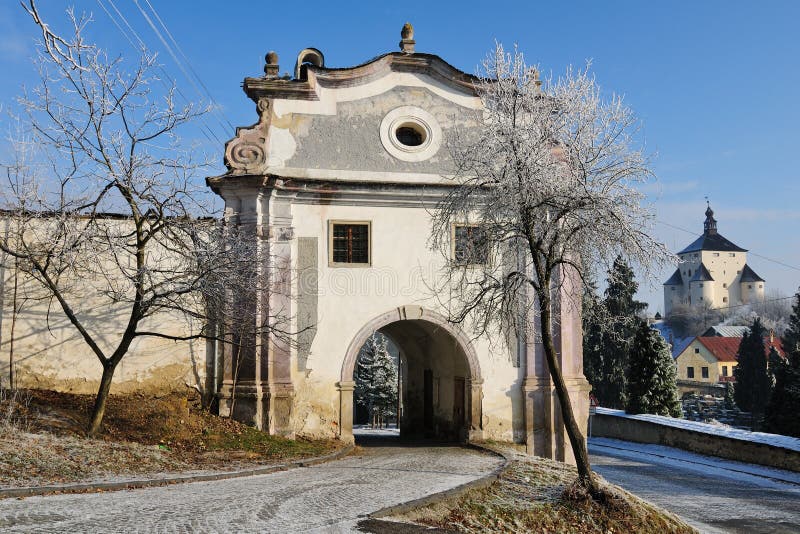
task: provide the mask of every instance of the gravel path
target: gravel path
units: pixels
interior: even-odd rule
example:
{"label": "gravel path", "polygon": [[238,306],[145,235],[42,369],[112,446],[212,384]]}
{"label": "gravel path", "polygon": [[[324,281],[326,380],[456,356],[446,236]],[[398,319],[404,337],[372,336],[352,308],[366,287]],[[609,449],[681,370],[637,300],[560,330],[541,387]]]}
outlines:
{"label": "gravel path", "polygon": [[359,517],[382,508],[448,489],[488,474],[502,463],[499,458],[474,450],[451,446],[401,446],[385,438],[364,441],[363,454],[315,466],[259,476],[212,482],[204,482],[108,493],[33,497],[22,500],[10,499],[0,501],[0,531],[19,532],[309,532],[331,533],[354,532]]}
{"label": "gravel path", "polygon": [[800,474],[710,457],[661,446],[640,444],[603,438],[594,438],[589,441],[590,459],[595,470],[608,480],[645,499],[677,514],[702,532],[715,533],[725,532],[742,533],[800,533]]}

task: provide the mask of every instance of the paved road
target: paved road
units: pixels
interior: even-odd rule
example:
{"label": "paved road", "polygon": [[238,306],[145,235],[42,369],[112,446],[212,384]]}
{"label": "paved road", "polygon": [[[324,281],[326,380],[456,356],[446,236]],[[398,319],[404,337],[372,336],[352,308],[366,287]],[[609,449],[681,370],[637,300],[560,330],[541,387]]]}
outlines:
{"label": "paved road", "polygon": [[278,532],[282,533],[309,532],[327,533],[354,532],[358,517],[376,510],[460,485],[489,473],[500,464],[499,458],[473,450],[450,446],[401,446],[394,442],[376,442],[375,438],[364,442],[364,454],[316,466],[265,475],[221,481],[184,484],[154,488],[94,494],[33,497],[22,500],[0,500],[0,532]]}
{"label": "paved road", "polygon": [[800,533],[800,474],[730,461],[686,452],[671,448],[594,437],[589,443],[590,456],[595,470],[608,480],[643,498],[679,515],[703,532],[764,533]]}

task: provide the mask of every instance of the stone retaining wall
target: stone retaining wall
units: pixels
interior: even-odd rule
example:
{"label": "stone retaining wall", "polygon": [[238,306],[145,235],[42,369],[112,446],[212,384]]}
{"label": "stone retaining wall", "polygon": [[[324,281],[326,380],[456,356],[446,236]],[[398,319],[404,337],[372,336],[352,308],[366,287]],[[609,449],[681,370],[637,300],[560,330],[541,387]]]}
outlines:
{"label": "stone retaining wall", "polygon": [[703,454],[744,462],[758,464],[792,471],[800,472],[800,452],[782,447],[683,428],[612,414],[598,412],[592,419],[592,436],[611,438],[635,442],[664,445]]}

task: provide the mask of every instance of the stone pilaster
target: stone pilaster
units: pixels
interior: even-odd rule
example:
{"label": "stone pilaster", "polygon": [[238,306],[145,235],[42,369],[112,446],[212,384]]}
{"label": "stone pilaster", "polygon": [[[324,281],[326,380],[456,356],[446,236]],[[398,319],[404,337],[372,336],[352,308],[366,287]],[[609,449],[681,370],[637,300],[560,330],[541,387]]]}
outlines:
{"label": "stone pilaster", "polygon": [[238,183],[223,191],[222,195],[226,200],[226,218],[230,224],[236,224],[241,232],[254,240],[258,267],[253,284],[254,292],[241,295],[231,295],[230,300],[235,319],[227,321],[230,331],[226,335],[228,342],[223,350],[223,382],[220,392],[220,414],[255,426],[272,434],[293,437],[291,418],[294,396],[294,390],[291,373],[291,349],[289,341],[274,333],[275,328],[287,332],[292,331],[289,319],[291,315],[291,241],[293,237],[290,206],[288,202],[277,201],[270,185],[259,179],[255,188]]}
{"label": "stone pilaster", "polygon": [[[525,356],[525,378],[522,385],[524,396],[526,448],[528,453],[574,464],[574,455],[562,420],[561,409],[550,375],[539,333],[539,321],[530,311]],[[561,274],[553,287],[553,336],[557,356],[572,404],[574,415],[585,439],[588,419],[588,395],[590,387],[583,374],[582,336],[580,283],[575,274],[563,269]]]}
{"label": "stone pilaster", "polygon": [[483,379],[470,379],[468,382],[468,397],[467,401],[469,410],[470,424],[468,439],[471,441],[478,441],[483,439],[482,404],[483,392],[482,388],[483,384]]}
{"label": "stone pilaster", "polygon": [[339,392],[339,439],[346,443],[354,443],[354,438],[352,430],[353,422],[353,394],[355,386],[355,381],[343,381],[336,384],[337,389]]}

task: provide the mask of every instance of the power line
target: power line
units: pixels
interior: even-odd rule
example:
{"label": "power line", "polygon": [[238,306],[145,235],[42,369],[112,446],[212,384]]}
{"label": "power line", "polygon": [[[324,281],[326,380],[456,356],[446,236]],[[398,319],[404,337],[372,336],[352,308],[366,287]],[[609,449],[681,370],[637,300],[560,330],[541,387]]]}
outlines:
{"label": "power line", "polygon": [[[130,24],[125,16],[121,13],[112,0],[107,0],[113,9],[128,28],[130,32],[138,42],[138,46],[131,37],[119,23],[116,18],[106,7],[101,0],[97,0],[97,3],[110,19],[117,29],[135,50],[146,50],[147,46],[139,35]],[[188,104],[192,103],[180,89],[175,81],[162,66],[157,65],[157,67],[167,81],[162,80],[166,87],[174,87],[179,96]],[[199,119],[201,123],[201,131],[208,141],[213,143],[222,144],[221,140],[201,115]]]}
{"label": "power line", "polygon": [[[751,251],[747,251],[752,255],[777,264],[787,268],[795,270],[800,272],[800,267],[797,267],[772,258],[767,257]],[[687,229],[666,222],[658,219],[656,219],[656,222],[680,231],[696,236],[697,233]]]}
{"label": "power line", "polygon": [[234,126],[222,112],[221,107],[211,93],[202,79],[197,73],[188,57],[173,36],[149,0],[145,0],[150,9],[162,27],[167,35],[173,43],[178,51],[185,61],[190,70],[204,90],[209,99],[215,106],[214,110],[227,124],[231,130],[235,130]]}

